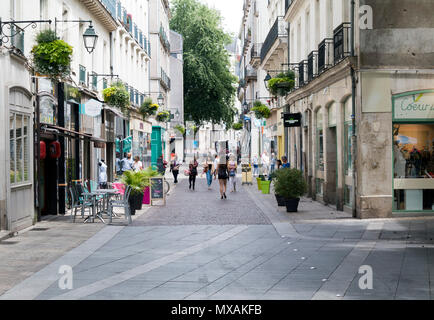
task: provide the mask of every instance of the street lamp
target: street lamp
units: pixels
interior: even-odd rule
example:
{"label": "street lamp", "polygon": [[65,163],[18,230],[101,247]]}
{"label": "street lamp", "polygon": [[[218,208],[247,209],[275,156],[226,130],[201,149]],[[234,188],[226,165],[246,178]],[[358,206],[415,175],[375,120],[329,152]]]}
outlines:
{"label": "street lamp", "polygon": [[164,106],[164,98],[162,94],[160,93],[157,99],[160,106]]}
{"label": "street lamp", "polygon": [[84,43],[86,50],[90,53],[92,53],[94,50],[95,49],[98,38],[98,35],[96,34],[91,22],[88,28],[86,30],[83,35]]}
{"label": "street lamp", "polygon": [[88,53],[92,53],[95,49],[98,38],[98,36],[95,31],[92,24],[92,20],[59,20],[55,17],[55,31],[57,35],[57,23],[60,22],[65,23],[63,22],[80,23],[85,23],[83,22],[89,23],[89,27],[86,30],[83,35],[84,45]]}
{"label": "street lamp", "polygon": [[265,78],[264,77],[264,82],[265,86],[267,89],[268,91],[268,81],[271,80],[271,77],[269,73],[267,71],[267,74]]}

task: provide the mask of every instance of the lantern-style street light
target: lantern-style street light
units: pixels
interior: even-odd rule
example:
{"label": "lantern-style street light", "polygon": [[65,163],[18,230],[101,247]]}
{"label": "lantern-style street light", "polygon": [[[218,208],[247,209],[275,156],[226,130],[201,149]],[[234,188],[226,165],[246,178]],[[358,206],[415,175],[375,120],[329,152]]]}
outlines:
{"label": "lantern-style street light", "polygon": [[85,31],[83,35],[84,45],[89,54],[90,53],[91,53],[95,50],[97,41],[98,40],[98,36],[95,31],[92,24],[92,20],[59,20],[55,17],[55,31],[57,34],[57,23],[60,22],[65,23],[69,22],[74,23],[89,23],[89,26]]}
{"label": "lantern-style street light", "polygon": [[86,30],[83,35],[84,43],[86,50],[90,53],[92,53],[94,50],[95,49],[98,38],[98,36],[95,31],[92,25],[92,23],[91,22],[89,26]]}

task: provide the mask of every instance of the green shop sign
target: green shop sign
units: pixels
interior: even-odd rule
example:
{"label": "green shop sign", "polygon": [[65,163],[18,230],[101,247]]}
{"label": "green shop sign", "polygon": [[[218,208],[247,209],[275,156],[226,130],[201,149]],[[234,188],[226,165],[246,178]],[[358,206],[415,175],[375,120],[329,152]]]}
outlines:
{"label": "green shop sign", "polygon": [[397,120],[419,120],[434,119],[434,90],[425,90],[421,91],[413,92],[397,95],[393,97],[394,119]]}

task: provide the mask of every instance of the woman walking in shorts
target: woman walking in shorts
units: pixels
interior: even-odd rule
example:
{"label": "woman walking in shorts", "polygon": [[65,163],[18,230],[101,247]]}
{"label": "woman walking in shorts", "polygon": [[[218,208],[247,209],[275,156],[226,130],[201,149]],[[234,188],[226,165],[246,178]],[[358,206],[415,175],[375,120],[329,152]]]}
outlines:
{"label": "woman walking in shorts", "polygon": [[218,164],[217,173],[219,181],[221,199],[225,198],[226,199],[227,198],[226,195],[227,181],[229,177],[228,167],[227,162],[222,163]]}

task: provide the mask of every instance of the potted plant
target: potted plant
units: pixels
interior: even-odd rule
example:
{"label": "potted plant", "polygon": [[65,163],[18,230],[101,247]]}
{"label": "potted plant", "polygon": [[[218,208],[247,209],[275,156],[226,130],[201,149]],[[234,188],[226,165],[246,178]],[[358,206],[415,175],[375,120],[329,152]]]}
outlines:
{"label": "potted plant", "polygon": [[148,117],[156,114],[157,111],[159,107],[159,105],[154,103],[153,102],[151,98],[146,98],[143,102],[139,109],[139,111],[142,116],[144,120]]}
{"label": "potted plant", "polygon": [[119,109],[125,114],[126,114],[128,110],[128,106],[130,105],[130,96],[124,85],[121,81],[115,81],[111,86],[107,88],[102,91],[104,100],[106,103]]}
{"label": "potted plant", "polygon": [[131,215],[134,215],[136,210],[140,210],[141,208],[144,195],[144,188],[150,185],[149,177],[147,180],[146,174],[142,171],[134,172],[136,171],[128,170],[130,171],[125,171],[121,178],[121,182],[126,186],[128,186],[132,189],[129,198],[129,200]]}
{"label": "potted plant", "polygon": [[242,130],[243,128],[243,123],[241,122],[237,122],[239,123],[235,123],[232,125],[232,129],[238,131],[238,130]]}
{"label": "potted plant", "polygon": [[167,122],[169,120],[170,116],[170,112],[165,110],[164,110],[160,112],[159,112],[156,117],[156,120],[160,122]]}
{"label": "potted plant", "polygon": [[252,109],[250,110],[253,111],[255,114],[256,118],[261,119],[263,118],[266,119],[270,117],[271,113],[270,109],[268,107],[258,100],[254,102],[254,105]]}
{"label": "potted plant", "polygon": [[284,96],[293,89],[295,82],[295,74],[293,71],[289,70],[288,71],[280,73],[275,77],[274,77],[268,81],[268,86],[270,93],[276,96],[278,95],[280,96]]}
{"label": "potted plant", "polygon": [[[270,174],[270,178],[274,185],[275,185],[277,179],[281,171],[280,169],[274,171]],[[285,206],[285,201],[283,197],[275,192],[275,197],[278,204],[278,206]]]}
{"label": "potted plant", "polygon": [[267,180],[261,180],[261,189],[263,194],[269,194],[270,192],[270,187],[271,181]]}
{"label": "potted plant", "polygon": [[302,173],[300,170],[293,168],[284,168],[279,170],[279,174],[278,174],[274,184],[276,194],[277,194],[284,198],[285,204],[288,212],[297,212],[299,202],[300,198],[307,190],[307,186]]}
{"label": "potted plant", "polygon": [[150,178],[156,176],[160,175],[159,174],[157,170],[152,169],[152,167],[149,167],[143,171],[142,172],[146,181],[146,186],[144,190],[144,194],[142,204],[150,204],[151,199],[150,194]]}
{"label": "potted plant", "polygon": [[184,126],[180,124],[178,124],[173,128],[175,129],[184,136],[185,132],[186,131]]}
{"label": "potted plant", "polygon": [[70,73],[70,66],[72,58],[73,50],[71,46],[62,40],[58,39],[55,32],[52,30],[43,30],[36,35],[36,44],[31,51],[34,70],[39,74],[48,76],[52,79],[56,80],[67,77]]}

